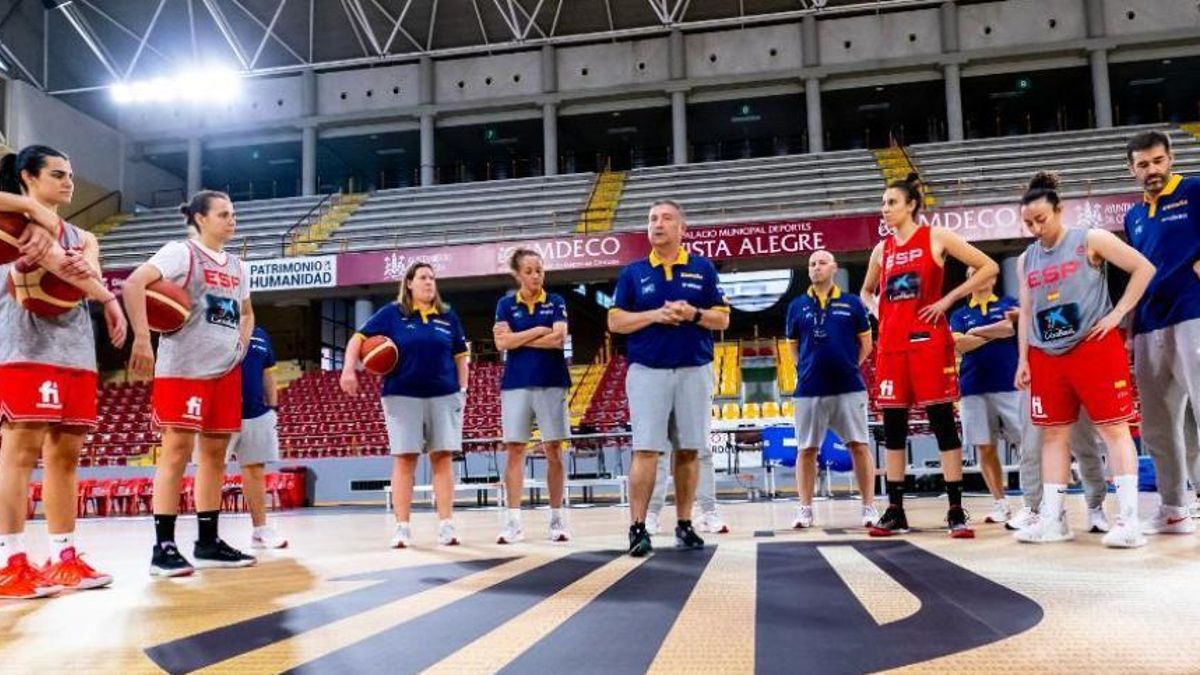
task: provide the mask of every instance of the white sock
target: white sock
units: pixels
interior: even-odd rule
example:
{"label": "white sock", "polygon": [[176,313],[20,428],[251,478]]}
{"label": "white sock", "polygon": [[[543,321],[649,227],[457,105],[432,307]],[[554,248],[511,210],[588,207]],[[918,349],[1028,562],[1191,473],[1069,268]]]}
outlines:
{"label": "white sock", "polygon": [[398,521],[397,523],[397,527],[408,528],[409,526],[409,522],[407,521]]}
{"label": "white sock", "polygon": [[561,521],[563,518],[563,510],[560,508],[551,508],[551,520],[557,520]]}
{"label": "white sock", "polygon": [[258,535],[264,534],[271,529],[269,525],[264,525],[260,526],[255,526],[253,529],[253,534]]}
{"label": "white sock", "polygon": [[520,526],[521,522],[521,509],[513,509],[511,508],[507,510],[508,523],[514,523]]}
{"label": "white sock", "polygon": [[74,547],[74,537],[73,532],[61,534],[50,534],[49,538],[51,559],[54,563],[61,559],[61,555],[64,550]]}
{"label": "white sock", "polygon": [[1063,517],[1066,484],[1060,484],[1044,483],[1044,490],[1043,503],[1039,513],[1044,518],[1049,518],[1060,521]]}
{"label": "white sock", "polygon": [[25,552],[24,542],[21,534],[11,534],[7,535],[0,535],[0,561],[4,562],[6,567],[10,557],[21,554]]}
{"label": "white sock", "polygon": [[997,499],[995,500],[995,504],[1002,507],[1007,508],[1007,503],[1006,499],[1000,498],[1002,499]]}
{"label": "white sock", "polygon": [[439,527],[448,526],[453,526],[453,522],[452,519],[441,519],[443,520],[439,520]]}
{"label": "white sock", "polygon": [[1138,508],[1138,476],[1134,474],[1114,475],[1114,482],[1116,487],[1118,504],[1118,514],[1120,519],[1126,523],[1136,523]]}

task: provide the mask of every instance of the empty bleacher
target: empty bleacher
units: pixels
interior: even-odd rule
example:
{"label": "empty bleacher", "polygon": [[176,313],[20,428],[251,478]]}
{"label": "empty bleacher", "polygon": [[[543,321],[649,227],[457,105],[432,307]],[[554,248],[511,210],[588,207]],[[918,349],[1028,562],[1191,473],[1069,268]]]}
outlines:
{"label": "empty bleacher", "polygon": [[[283,237],[289,229],[321,203],[325,195],[251,201],[235,203],[237,218],[237,234],[228,247],[241,255],[244,251],[247,258],[268,258],[282,256]],[[140,265],[166,242],[188,237],[188,231],[177,208],[173,207],[146,211],[138,214],[101,237],[102,262],[106,269],[127,269]]]}
{"label": "empty bleacher", "polygon": [[1063,183],[1060,193],[1065,197],[1136,192],[1137,188],[1129,176],[1124,144],[1132,134],[1141,130],[1156,129],[1167,133],[1171,138],[1176,156],[1176,171],[1193,174],[1200,169],[1200,144],[1195,137],[1180,129],[1163,125],[1151,125],[969,140],[961,142],[934,143],[911,146],[908,151],[927,188],[937,198],[939,207],[1013,201],[1022,194],[1032,174],[1039,170],[1054,171]]}
{"label": "empty bleacher", "polygon": [[596,176],[590,173],[384,190],[374,193],[320,250],[324,252],[351,251],[474,242],[572,233],[587,202]]}
{"label": "empty bleacher", "polygon": [[628,173],[620,205],[614,220],[614,230],[636,230],[644,227],[647,209],[654,200],[666,197],[682,202],[692,225],[734,223],[870,211],[877,208],[882,175],[873,155],[868,150],[809,154],[637,169]]}

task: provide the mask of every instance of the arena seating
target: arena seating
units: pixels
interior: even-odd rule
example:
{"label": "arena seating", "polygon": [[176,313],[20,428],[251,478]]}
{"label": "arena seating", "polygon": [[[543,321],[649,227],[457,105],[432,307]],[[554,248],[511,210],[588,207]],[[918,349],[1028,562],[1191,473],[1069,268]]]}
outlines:
{"label": "arena seating", "polygon": [[101,387],[98,405],[99,418],[97,427],[88,435],[80,462],[81,466],[91,466],[124,465],[151,452],[160,442],[160,434],[151,421],[150,410],[150,382],[120,382]]}
{"label": "arena seating", "polygon": [[385,190],[374,193],[322,248],[323,252],[366,250],[407,246],[425,246],[573,233],[593,185],[595,174],[588,173]]}
{"label": "arena seating", "polygon": [[614,356],[608,363],[596,389],[582,423],[584,427],[600,433],[608,433],[625,430],[628,420],[628,401],[625,388],[625,378],[628,367],[628,360],[623,356]]}
{"label": "arena seating", "polygon": [[936,197],[939,207],[985,203],[1016,199],[1024,190],[1033,172],[1039,170],[1055,171],[1063,182],[1061,193],[1065,196],[1101,195],[1136,191],[1125,160],[1125,141],[1138,130],[1158,129],[1170,135],[1176,156],[1176,171],[1193,174],[1200,169],[1200,144],[1195,137],[1180,129],[1163,125],[1152,125],[970,140],[961,142],[935,143],[910,146],[908,151],[929,191]]}
{"label": "arena seating", "polygon": [[[284,234],[300,219],[310,212],[325,196],[313,196],[239,202],[235,204],[237,215],[237,235],[229,248],[249,258],[268,258],[282,256],[281,240]],[[102,261],[105,269],[123,269],[137,267],[168,241],[185,238],[187,231],[177,207],[148,210],[138,214],[102,237]]]}
{"label": "arena seating", "polygon": [[796,155],[637,169],[628,173],[621,201],[614,220],[614,230],[637,230],[645,227],[645,215],[653,200],[669,196],[685,205],[689,223],[694,225],[781,219],[869,211],[877,207],[881,175],[872,153],[863,150],[809,155]]}

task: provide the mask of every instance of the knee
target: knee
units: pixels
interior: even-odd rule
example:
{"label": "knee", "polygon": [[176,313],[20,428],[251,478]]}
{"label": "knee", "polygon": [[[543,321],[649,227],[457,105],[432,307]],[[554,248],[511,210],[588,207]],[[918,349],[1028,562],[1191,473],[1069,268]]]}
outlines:
{"label": "knee", "polygon": [[957,450],[961,449],[961,443],[955,421],[952,403],[941,403],[927,407],[927,412],[931,429],[935,436],[940,451],[944,452]]}
{"label": "knee", "polygon": [[4,449],[3,458],[4,465],[12,468],[24,470],[32,470],[36,467],[39,456],[39,448],[35,447],[12,447]]}
{"label": "knee", "polygon": [[814,465],[819,452],[817,448],[805,448],[800,451],[799,461],[809,466]]}
{"label": "knee", "polygon": [[903,450],[907,449],[908,429],[908,411],[904,409],[884,409],[883,414],[885,447],[890,450]]}
{"label": "knee", "polygon": [[175,474],[183,474],[191,454],[190,451],[178,448],[169,448],[164,446],[160,453],[157,465],[158,469]]}
{"label": "knee", "polygon": [[675,463],[678,464],[694,462],[698,460],[698,451],[694,450],[679,450],[674,453],[675,457]]}
{"label": "knee", "polygon": [[[44,466],[47,473],[55,473],[61,475],[71,474],[75,473],[78,464],[79,454],[78,448],[68,448],[52,447],[45,450],[43,457]],[[36,453],[33,458],[36,462]]]}

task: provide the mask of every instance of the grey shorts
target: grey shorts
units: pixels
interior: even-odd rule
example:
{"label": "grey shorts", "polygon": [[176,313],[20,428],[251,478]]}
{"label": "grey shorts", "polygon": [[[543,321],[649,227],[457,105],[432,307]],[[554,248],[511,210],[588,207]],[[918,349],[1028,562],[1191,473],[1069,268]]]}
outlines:
{"label": "grey shorts", "polygon": [[277,428],[277,415],[274,410],[255,418],[242,420],[242,430],[231,435],[227,453],[227,460],[230,461],[235,457],[242,466],[260,464],[279,461],[279,442]]}
{"label": "grey shorts", "polygon": [[714,384],[712,366],[708,365],[670,369],[656,369],[633,363],[627,371],[626,386],[632,431],[632,444],[634,449],[664,453],[672,448],[671,438],[677,439],[679,449],[698,450],[708,446],[711,423],[711,407]]}
{"label": "grey shorts", "polygon": [[535,419],[543,441],[560,441],[568,438],[567,390],[563,388],[534,387],[517,389],[501,390],[503,441],[507,443],[525,443],[531,439],[533,423]]}
{"label": "grey shorts", "polygon": [[1020,444],[1026,422],[1022,421],[1021,397],[1019,392],[1013,391],[962,396],[960,404],[960,415],[962,426],[964,444],[968,446],[996,445],[1002,435],[1011,444]]}
{"label": "grey shorts", "polygon": [[794,399],[797,447],[801,449],[810,448],[821,448],[828,430],[832,430],[845,443],[869,443],[867,398],[867,393],[863,391],[830,396],[798,397]]}
{"label": "grey shorts", "polygon": [[461,451],[464,403],[462,394],[456,393],[432,398],[419,398],[400,396],[384,396],[382,402],[391,455],[414,454],[429,451]]}

